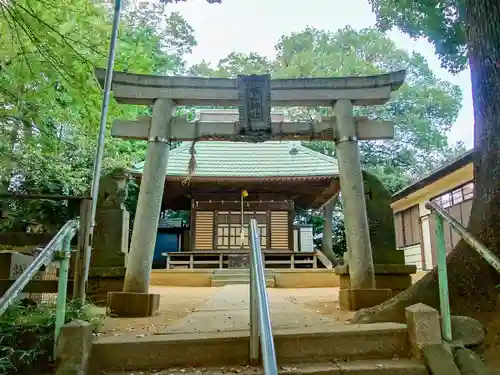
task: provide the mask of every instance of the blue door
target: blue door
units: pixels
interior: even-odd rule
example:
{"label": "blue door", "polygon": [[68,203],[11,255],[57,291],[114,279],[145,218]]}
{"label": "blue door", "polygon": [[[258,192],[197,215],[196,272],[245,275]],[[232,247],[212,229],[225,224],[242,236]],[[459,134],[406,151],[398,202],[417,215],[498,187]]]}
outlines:
{"label": "blue door", "polygon": [[153,269],[166,269],[166,257],[162,256],[161,253],[172,252],[177,252],[178,250],[177,246],[178,240],[178,234],[172,233],[158,232],[157,234],[155,247],[153,261]]}

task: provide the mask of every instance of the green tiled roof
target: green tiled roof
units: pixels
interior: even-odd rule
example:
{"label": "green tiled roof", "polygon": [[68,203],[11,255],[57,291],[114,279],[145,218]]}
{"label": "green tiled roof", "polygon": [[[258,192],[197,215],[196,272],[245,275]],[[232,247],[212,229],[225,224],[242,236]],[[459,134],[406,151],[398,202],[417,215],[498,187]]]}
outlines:
{"label": "green tiled roof", "polygon": [[[296,141],[270,141],[258,143],[230,142],[226,141],[200,141],[195,144],[196,169],[192,177],[296,177],[329,176],[338,175],[338,168],[336,159],[306,148]],[[190,150],[191,142],[185,142],[170,152],[167,169],[167,176],[187,176],[190,157]],[[144,162],[136,164],[134,172],[142,174]]]}

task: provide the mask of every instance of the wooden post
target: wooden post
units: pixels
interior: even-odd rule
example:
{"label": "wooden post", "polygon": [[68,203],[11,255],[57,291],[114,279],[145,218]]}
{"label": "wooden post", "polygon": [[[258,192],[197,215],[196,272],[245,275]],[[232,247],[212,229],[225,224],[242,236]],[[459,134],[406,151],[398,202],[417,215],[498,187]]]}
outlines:
{"label": "wooden post", "polygon": [[325,256],[333,263],[336,261],[334,252],[333,251],[332,235],[333,235],[332,223],[333,219],[333,201],[330,201],[323,206],[323,236],[322,251]]}
{"label": "wooden post", "polygon": [[88,216],[90,212],[91,199],[83,199],[80,204],[80,214],[78,235],[77,244],[77,250],[74,263],[73,288],[73,299],[78,300],[82,303],[85,301],[87,280],[85,278],[86,274],[84,268],[86,263],[85,261],[87,256],[90,256],[89,239]]}
{"label": "wooden post", "polygon": [[196,251],[196,213],[197,215],[196,203],[194,199],[192,199],[191,202],[190,224],[190,239],[189,237],[190,243],[190,251]]}
{"label": "wooden post", "polygon": [[294,210],[293,206],[289,209],[288,216],[288,247],[289,251],[294,251],[294,215]]}

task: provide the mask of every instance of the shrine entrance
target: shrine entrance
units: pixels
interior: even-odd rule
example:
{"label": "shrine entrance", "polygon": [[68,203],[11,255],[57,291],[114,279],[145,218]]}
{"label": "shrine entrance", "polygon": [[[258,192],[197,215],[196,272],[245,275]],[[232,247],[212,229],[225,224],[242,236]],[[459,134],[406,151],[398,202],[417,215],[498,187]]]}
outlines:
{"label": "shrine entrance", "polygon": [[[404,81],[405,70],[381,75],[364,77],[271,79],[269,75],[240,76],[236,79],[181,77],[163,77],[118,73],[114,74],[112,85],[114,96],[118,103],[153,106],[152,117],[139,118],[135,121],[115,120],[111,135],[122,138],[148,140],[148,147],[143,172],[125,279],[123,294],[130,294],[135,300],[142,295],[146,301],[150,297],[148,290],[158,222],[164,193],[164,182],[168,161],[171,141],[206,141],[261,142],[271,140],[329,140],[335,142],[340,185],[342,194],[348,252],[347,261],[349,267],[350,295],[354,299],[358,292],[364,296],[371,295],[377,301],[374,270],[358,144],[359,140],[393,139],[394,128],[391,122],[374,120],[353,115],[353,107],[377,105],[387,102],[392,92],[398,89]],[[238,121],[191,121],[174,115],[175,107],[184,105],[205,106],[238,107]],[[325,106],[331,108],[332,115],[319,118],[309,122],[285,121],[273,121],[270,107],[301,107]],[[96,70],[97,78],[103,85],[105,70]]]}

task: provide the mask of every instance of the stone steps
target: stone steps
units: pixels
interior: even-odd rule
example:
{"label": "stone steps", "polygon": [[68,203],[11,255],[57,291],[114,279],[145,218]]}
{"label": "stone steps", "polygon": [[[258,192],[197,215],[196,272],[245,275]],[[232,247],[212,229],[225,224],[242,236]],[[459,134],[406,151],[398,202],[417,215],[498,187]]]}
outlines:
{"label": "stone steps", "polygon": [[[332,366],[327,372],[313,371],[303,373],[360,374],[426,374],[425,368],[412,361],[395,362],[393,358],[406,358],[410,356],[406,325],[394,323],[377,323],[360,325],[334,324],[323,327],[308,327],[277,330],[274,335],[275,346],[279,365],[293,368],[298,366],[292,364],[306,363],[315,364],[328,362]],[[126,336],[98,337],[93,344],[91,358],[91,366],[99,371],[111,371],[183,368],[190,367],[203,368],[219,366],[245,366],[248,362],[249,336],[248,331],[237,331],[233,332],[189,333],[161,335],[152,335],[144,337]],[[344,368],[350,366],[352,372],[333,372],[345,360]],[[356,366],[372,368],[372,372],[355,372]],[[378,367],[376,362],[367,362],[366,359],[379,360]],[[402,366],[396,372],[397,366]]]}
{"label": "stone steps", "polygon": [[[227,285],[238,284],[250,284],[250,273],[249,269],[220,269],[218,270],[214,270],[212,277],[211,286],[214,287],[219,287]],[[270,270],[265,270],[264,273],[266,280],[266,287],[275,287],[275,281],[274,272]]]}
{"label": "stone steps", "polygon": [[[369,360],[341,361],[333,361],[314,363],[302,363],[287,365],[281,365],[278,369],[280,373],[285,373],[288,375],[404,375],[428,375],[428,372],[424,365],[418,361],[407,359],[371,359]],[[173,368],[164,373],[156,370],[151,372],[145,372],[141,371],[141,375],[189,375],[193,374],[200,375],[226,375],[228,372],[241,375],[265,375],[262,366],[231,366],[226,368],[219,367],[198,369],[199,368]],[[113,375],[134,375],[138,372],[107,372],[104,374]]]}
{"label": "stone steps", "polygon": [[[250,282],[249,278],[245,279],[237,278],[222,278],[216,280],[212,279],[211,284],[212,287],[220,287],[228,285],[239,284],[249,284]],[[271,279],[266,278],[266,286],[269,287],[275,287],[275,282],[274,277]]]}

